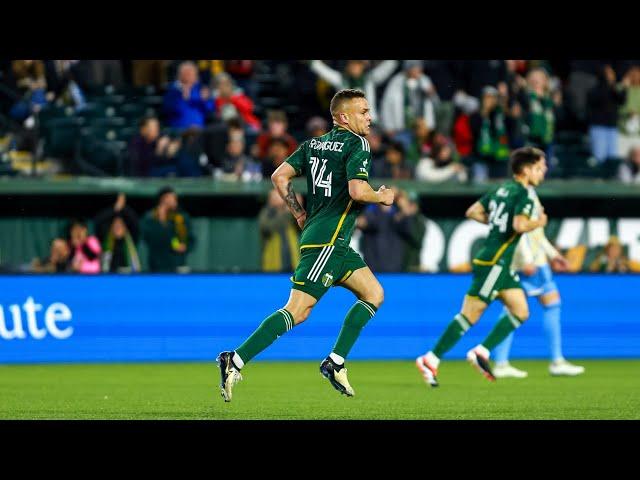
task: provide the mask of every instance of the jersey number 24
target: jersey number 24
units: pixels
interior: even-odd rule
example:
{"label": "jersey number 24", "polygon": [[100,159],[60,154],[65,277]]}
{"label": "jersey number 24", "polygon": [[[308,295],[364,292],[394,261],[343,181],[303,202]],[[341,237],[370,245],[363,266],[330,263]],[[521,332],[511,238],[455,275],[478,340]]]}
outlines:
{"label": "jersey number 24", "polygon": [[505,203],[501,201],[498,205],[493,199],[489,203],[489,223],[492,229],[495,226],[499,228],[499,231],[502,233],[506,232],[508,223],[509,213],[507,212],[502,213],[505,208]]}

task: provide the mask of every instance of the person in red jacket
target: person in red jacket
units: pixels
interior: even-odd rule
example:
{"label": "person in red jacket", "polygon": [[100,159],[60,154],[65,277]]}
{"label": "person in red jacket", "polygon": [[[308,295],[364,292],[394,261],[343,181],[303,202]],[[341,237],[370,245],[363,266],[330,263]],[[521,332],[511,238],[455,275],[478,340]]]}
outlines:
{"label": "person in red jacket", "polygon": [[467,157],[473,153],[473,134],[470,122],[470,116],[466,112],[462,111],[455,120],[452,131],[454,143],[455,143],[457,150],[461,157]]}
{"label": "person in red jacket", "polygon": [[276,110],[271,110],[267,116],[267,130],[260,133],[256,140],[254,156],[262,159],[266,158],[269,153],[270,146],[274,139],[282,139],[287,143],[288,147],[287,152],[288,156],[294,153],[298,145],[297,141],[287,132],[288,124],[287,118],[284,111]]}
{"label": "person in red jacket", "polygon": [[254,106],[253,101],[240,90],[236,89],[232,77],[224,72],[219,74],[216,78],[217,87],[215,99],[216,110],[223,120],[235,117],[240,117],[245,125],[256,133],[260,131],[261,127],[261,122],[253,113]]}

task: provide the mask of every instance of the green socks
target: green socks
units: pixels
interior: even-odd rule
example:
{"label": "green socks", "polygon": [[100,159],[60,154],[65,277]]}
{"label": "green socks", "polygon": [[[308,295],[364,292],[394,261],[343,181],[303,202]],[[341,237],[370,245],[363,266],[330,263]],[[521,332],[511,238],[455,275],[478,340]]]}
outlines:
{"label": "green socks", "polygon": [[366,323],[375,315],[377,308],[372,304],[362,300],[358,300],[352,307],[347,314],[345,320],[333,349],[333,352],[341,357],[346,358],[351,349],[355,343]]}
{"label": "green socks", "polygon": [[264,320],[261,324],[243,344],[235,350],[236,354],[241,358],[243,364],[249,361],[273,343],[277,338],[293,328],[294,324],[292,315],[286,309],[279,309]]}
{"label": "green socks", "polygon": [[[273,343],[277,338],[293,328],[294,324],[292,315],[286,309],[280,309],[264,320],[248,339],[239,347],[235,351],[234,363],[240,368]],[[348,312],[333,350],[335,354],[343,358],[347,356],[367,322],[375,315],[377,308],[372,304],[359,299]]]}
{"label": "green socks", "polygon": [[448,326],[436,344],[432,351],[435,355],[439,358],[451,349],[471,327],[471,325],[467,318],[460,312]]}
{"label": "green socks", "polygon": [[498,322],[481,345],[483,345],[487,350],[491,351],[516,329],[522,325],[523,321],[508,311],[506,311],[500,318]]}

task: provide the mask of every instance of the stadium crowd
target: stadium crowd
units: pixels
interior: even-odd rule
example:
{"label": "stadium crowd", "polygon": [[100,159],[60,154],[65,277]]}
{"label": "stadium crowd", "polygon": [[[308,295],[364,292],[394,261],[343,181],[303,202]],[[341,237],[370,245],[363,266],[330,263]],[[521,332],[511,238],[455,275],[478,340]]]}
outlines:
{"label": "stadium crowd", "polygon": [[219,181],[255,181],[267,177],[304,139],[325,133],[331,126],[327,105],[336,88],[362,88],[369,98],[375,127],[370,136],[373,158],[373,176],[429,182],[477,182],[506,176],[509,150],[525,145],[536,145],[548,153],[551,177],[617,178],[628,183],[640,181],[638,153],[640,142],[640,61],[582,60],[559,62],[540,60],[357,60],[333,61],[173,60],[17,60],[0,63],[0,147],[2,151],[0,173],[20,174],[20,159],[51,166],[50,171],[74,174],[147,177],[210,176]]}
{"label": "stadium crowd", "polygon": [[[207,177],[220,182],[252,182],[266,179],[305,139],[326,133],[333,125],[327,109],[333,93],[340,88],[361,88],[368,96],[374,125],[368,138],[372,155],[371,177],[396,180],[411,179],[421,182],[478,182],[507,177],[509,151],[524,145],[538,146],[548,154],[551,178],[616,178],[625,183],[640,183],[640,61],[586,60],[559,62],[540,60],[348,60],[344,61],[162,60],[17,60],[0,62],[0,175],[61,173],[78,175],[149,177]],[[49,256],[33,260],[28,269],[37,272],[123,273],[141,271],[145,263],[152,272],[187,272],[187,256],[196,243],[188,214],[179,208],[177,195],[169,188],[159,191],[156,206],[145,214],[128,207],[124,195],[90,221],[71,220],[65,233],[51,240]],[[414,193],[398,190],[394,206],[369,206],[357,222],[360,250],[373,271],[421,271],[420,256],[426,226]],[[272,191],[258,218],[262,247],[263,271],[291,271],[298,261],[298,230],[280,197]],[[566,253],[574,271],[637,271],[614,236],[606,246],[589,253],[580,248]],[[143,263],[138,250],[143,242],[148,256]]]}

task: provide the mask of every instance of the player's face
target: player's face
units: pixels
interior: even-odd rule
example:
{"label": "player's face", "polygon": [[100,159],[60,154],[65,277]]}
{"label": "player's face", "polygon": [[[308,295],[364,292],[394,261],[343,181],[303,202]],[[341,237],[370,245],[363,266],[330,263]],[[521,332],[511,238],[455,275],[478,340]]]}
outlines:
{"label": "player's face", "polygon": [[541,184],[544,179],[547,169],[546,160],[543,156],[541,159],[530,167],[529,178],[529,183],[533,185],[533,186],[537,186]]}
{"label": "player's face", "polygon": [[349,126],[356,134],[363,135],[369,135],[371,120],[370,110],[368,102],[365,98],[355,98],[350,101],[347,111],[348,115]]}

